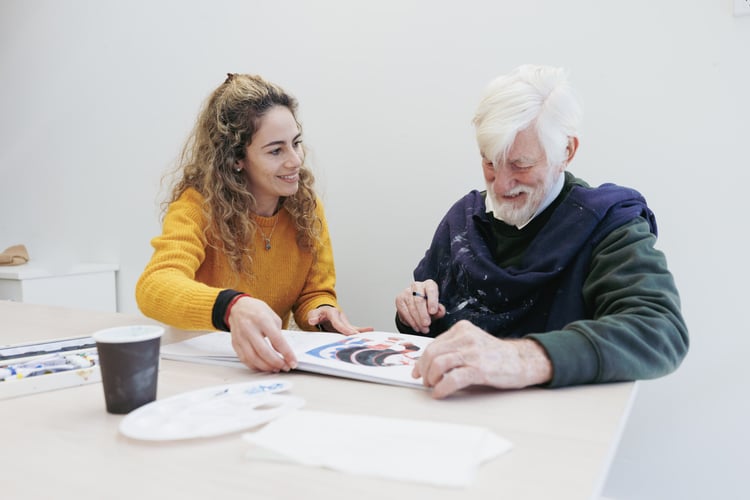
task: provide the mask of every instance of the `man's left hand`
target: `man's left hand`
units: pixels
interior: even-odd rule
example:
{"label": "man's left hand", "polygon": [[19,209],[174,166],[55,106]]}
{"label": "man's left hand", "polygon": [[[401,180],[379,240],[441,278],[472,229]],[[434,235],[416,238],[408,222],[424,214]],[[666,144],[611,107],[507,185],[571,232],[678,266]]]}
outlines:
{"label": "man's left hand", "polygon": [[427,348],[416,364],[412,374],[414,378],[422,377],[424,385],[433,389],[432,394],[434,398],[440,399],[471,385],[483,385],[503,389],[516,389],[548,382],[552,377],[552,365],[545,351],[540,344],[531,339],[505,340],[494,337],[468,321],[459,322],[435,339]]}

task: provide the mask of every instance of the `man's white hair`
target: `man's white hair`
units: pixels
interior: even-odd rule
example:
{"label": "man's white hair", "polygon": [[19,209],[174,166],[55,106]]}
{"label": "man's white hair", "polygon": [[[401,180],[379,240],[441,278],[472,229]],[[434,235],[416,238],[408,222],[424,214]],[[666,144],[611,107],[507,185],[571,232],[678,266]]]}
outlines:
{"label": "man's white hair", "polygon": [[490,83],[483,95],[473,120],[475,126],[477,142],[481,153],[496,166],[504,160],[518,133],[532,125],[535,128],[550,165],[557,165],[565,161],[569,137],[578,137],[578,129],[582,114],[580,106],[569,85],[566,73],[562,68],[532,65],[522,65],[506,75],[500,76]]}

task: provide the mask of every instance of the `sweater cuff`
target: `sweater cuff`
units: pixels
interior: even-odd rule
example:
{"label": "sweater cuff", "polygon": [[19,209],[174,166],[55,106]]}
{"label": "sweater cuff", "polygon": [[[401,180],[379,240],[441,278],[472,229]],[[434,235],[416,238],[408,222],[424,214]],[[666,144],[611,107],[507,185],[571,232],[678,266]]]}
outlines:
{"label": "sweater cuff", "polygon": [[212,311],[212,324],[217,330],[224,331],[229,331],[229,327],[225,322],[225,318],[227,309],[235,297],[244,293],[230,289],[220,291],[215,301]]}
{"label": "sweater cuff", "polygon": [[561,387],[591,383],[597,381],[599,370],[599,357],[592,343],[582,334],[574,330],[559,330],[540,334],[532,334],[525,336],[538,342],[546,351],[551,361],[553,368],[553,378],[545,387]]}

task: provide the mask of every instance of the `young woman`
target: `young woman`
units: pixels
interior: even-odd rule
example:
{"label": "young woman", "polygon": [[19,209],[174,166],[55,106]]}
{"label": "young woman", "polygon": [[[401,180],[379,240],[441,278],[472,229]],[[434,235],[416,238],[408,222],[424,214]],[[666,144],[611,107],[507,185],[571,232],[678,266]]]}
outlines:
{"label": "young woman", "polygon": [[338,307],[336,296],[333,255],[323,208],[313,189],[314,176],[306,165],[296,100],[279,87],[254,75],[232,74],[210,95],[184,148],[175,175],[176,181],[166,205],[162,234],[151,241],[155,251],[136,286],[136,300],[143,314],[180,329],[230,331],[234,348],[240,360],[252,369],[274,372],[296,368],[296,357],[280,331],[288,326],[291,315],[301,329],[322,329],[347,335],[372,329],[354,327]]}

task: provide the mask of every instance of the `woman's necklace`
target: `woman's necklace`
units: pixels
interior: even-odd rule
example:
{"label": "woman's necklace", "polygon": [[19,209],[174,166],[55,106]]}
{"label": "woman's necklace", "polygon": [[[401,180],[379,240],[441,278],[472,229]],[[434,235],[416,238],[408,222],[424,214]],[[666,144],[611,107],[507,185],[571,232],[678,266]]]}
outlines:
{"label": "woman's necklace", "polygon": [[271,243],[271,239],[277,223],[279,218],[278,213],[270,232],[267,237],[260,224],[258,227],[261,233],[265,243],[265,250],[268,251],[272,248]]}

